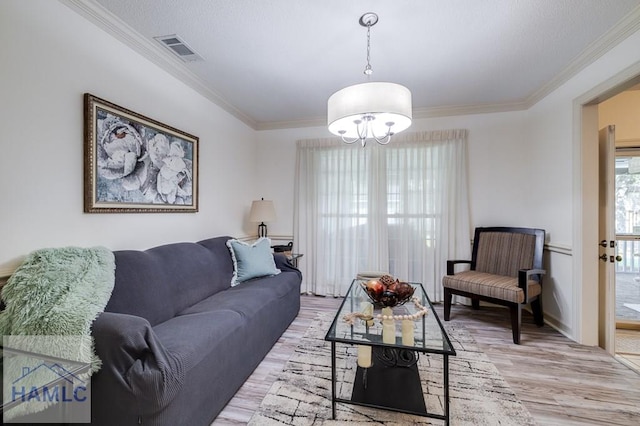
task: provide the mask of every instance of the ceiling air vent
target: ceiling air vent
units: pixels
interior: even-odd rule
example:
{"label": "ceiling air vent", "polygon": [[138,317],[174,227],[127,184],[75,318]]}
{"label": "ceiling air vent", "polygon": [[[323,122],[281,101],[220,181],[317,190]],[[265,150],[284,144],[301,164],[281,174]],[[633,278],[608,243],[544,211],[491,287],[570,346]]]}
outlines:
{"label": "ceiling air vent", "polygon": [[182,60],[186,62],[190,62],[204,60],[201,56],[194,52],[184,41],[174,34],[175,35],[170,35],[154,37],[159,42]]}

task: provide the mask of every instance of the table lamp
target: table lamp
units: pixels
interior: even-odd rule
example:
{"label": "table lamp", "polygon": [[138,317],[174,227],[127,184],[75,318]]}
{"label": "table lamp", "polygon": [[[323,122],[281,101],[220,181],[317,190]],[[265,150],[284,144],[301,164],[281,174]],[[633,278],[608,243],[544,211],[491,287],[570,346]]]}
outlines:
{"label": "table lamp", "polygon": [[272,222],[276,220],[276,216],[273,201],[269,200],[265,200],[262,197],[261,200],[254,200],[251,207],[249,219],[252,222],[261,222],[258,226],[258,237],[267,237],[267,226],[264,222]]}

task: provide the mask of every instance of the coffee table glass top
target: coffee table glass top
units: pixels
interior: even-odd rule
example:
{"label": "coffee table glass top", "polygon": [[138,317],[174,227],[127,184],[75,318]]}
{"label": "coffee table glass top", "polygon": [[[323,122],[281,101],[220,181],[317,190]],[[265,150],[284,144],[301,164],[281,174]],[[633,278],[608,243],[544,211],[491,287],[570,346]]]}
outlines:
{"label": "coffee table glass top", "polygon": [[[360,284],[360,280],[353,280],[342,304],[337,313],[329,330],[326,335],[325,340],[352,344],[375,346],[385,346],[401,348],[409,348],[419,352],[455,355],[455,351],[421,283],[409,283],[415,288],[413,297],[417,300],[418,304],[411,300],[400,306],[392,307],[392,313],[395,318],[392,324],[393,335],[390,339],[389,327],[385,332],[387,338],[383,340],[382,309],[377,307],[373,308],[373,320],[366,321],[360,318],[353,318],[351,322],[345,321],[345,317],[353,317],[354,313],[367,313],[367,307],[371,302],[366,293]],[[425,308],[426,314],[417,318],[404,320],[421,311],[421,306]],[[413,330],[413,338],[409,336]]]}

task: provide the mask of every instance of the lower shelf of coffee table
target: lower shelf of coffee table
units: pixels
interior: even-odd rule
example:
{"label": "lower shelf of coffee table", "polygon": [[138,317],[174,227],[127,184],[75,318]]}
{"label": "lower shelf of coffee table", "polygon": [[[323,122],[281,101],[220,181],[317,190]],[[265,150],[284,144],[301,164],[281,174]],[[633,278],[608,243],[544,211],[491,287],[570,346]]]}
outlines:
{"label": "lower shelf of coffee table", "polygon": [[375,353],[380,351],[380,348],[374,347],[374,363],[372,367],[365,369],[358,366],[351,398],[351,403],[379,408],[389,409],[423,416],[427,415],[418,369],[415,364],[409,367],[399,366],[386,366],[376,359]]}

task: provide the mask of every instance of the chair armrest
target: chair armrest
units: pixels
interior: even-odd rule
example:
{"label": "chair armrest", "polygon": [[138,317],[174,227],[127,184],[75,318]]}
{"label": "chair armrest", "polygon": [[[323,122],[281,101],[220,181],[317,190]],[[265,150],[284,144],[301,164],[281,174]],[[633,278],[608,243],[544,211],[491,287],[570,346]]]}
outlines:
{"label": "chair armrest", "polygon": [[453,275],[455,274],[454,269],[455,265],[458,264],[468,264],[473,265],[473,262],[470,260],[447,260],[447,275]]}
{"label": "chair armrest", "polygon": [[520,269],[518,273],[518,286],[523,290],[524,294],[524,304],[529,303],[528,288],[528,282],[530,278],[534,275],[538,275],[537,281],[542,285],[542,275],[546,274],[546,270],[540,269]]}
{"label": "chair armrest", "polygon": [[282,271],[287,271],[296,272],[302,280],[302,275],[301,271],[291,265],[285,254],[281,253],[275,253],[273,254],[276,267]]}
{"label": "chair armrest", "polygon": [[155,334],[149,322],[144,318],[132,315],[108,312],[104,312],[93,322],[92,329],[96,352],[102,363],[100,374],[109,376],[105,382],[109,392],[125,393],[133,400],[142,401],[140,406],[152,412],[159,410],[170,403],[183,387],[184,367],[180,360],[168,353]]}

